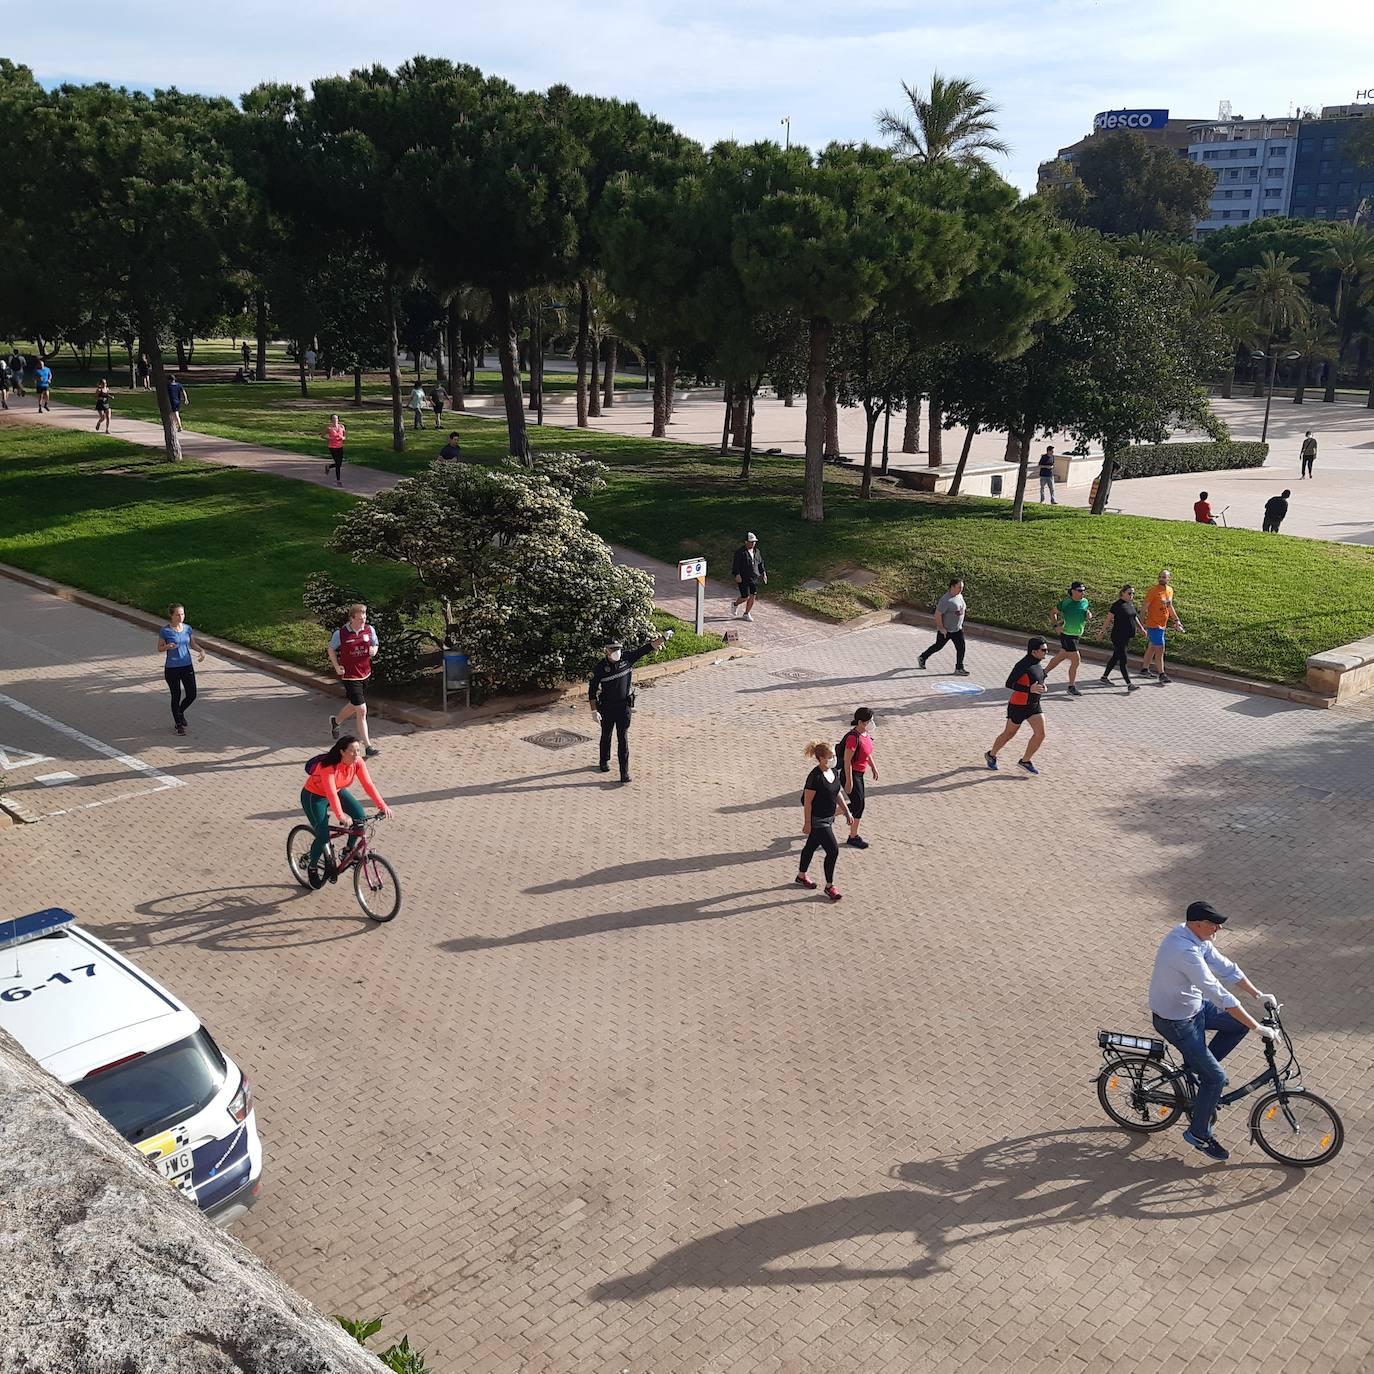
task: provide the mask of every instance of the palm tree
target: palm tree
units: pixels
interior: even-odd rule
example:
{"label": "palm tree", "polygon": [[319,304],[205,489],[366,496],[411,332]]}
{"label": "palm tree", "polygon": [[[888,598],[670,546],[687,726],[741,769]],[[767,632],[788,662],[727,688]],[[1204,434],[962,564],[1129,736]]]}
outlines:
{"label": "palm tree", "polygon": [[1297,374],[1293,403],[1302,405],[1308,376],[1314,361],[1326,362],[1336,358],[1339,351],[1340,337],[1326,308],[1317,304],[1312,309],[1308,317],[1293,329],[1289,341],[1290,347],[1302,355],[1296,364]]}
{"label": "palm tree", "polygon": [[[1309,281],[1309,274],[1295,270],[1297,257],[1268,250],[1262,253],[1259,264],[1242,269],[1236,276],[1240,301],[1256,321],[1266,357],[1271,353],[1276,337],[1306,318],[1311,304],[1304,290]],[[1265,369],[1262,365],[1256,381],[1255,396],[1263,394]]]}
{"label": "palm tree", "polygon": [[1356,305],[1364,303],[1374,294],[1374,235],[1360,225],[1343,223],[1332,228],[1330,244],[1322,256],[1322,265],[1336,270],[1337,278],[1331,315],[1339,331],[1336,355],[1331,361],[1323,401],[1335,402],[1337,379],[1341,358],[1350,341]]}
{"label": "palm tree", "polygon": [[[1231,286],[1219,287],[1217,274],[1205,268],[1201,274],[1184,278],[1182,282],[1186,310],[1190,318],[1201,328],[1217,327],[1231,343],[1234,351],[1242,344],[1248,345],[1258,332],[1258,327]],[[1234,355],[1220,383],[1223,398],[1230,399],[1235,373]]]}
{"label": "palm tree", "polygon": [[999,108],[988,101],[986,91],[964,78],[947,79],[933,72],[928,94],[902,81],[902,88],[909,106],[907,111],[882,110],[877,119],[880,132],[894,141],[893,153],[900,159],[931,164],[949,161],[964,167],[987,165],[986,153],[1006,155],[1010,146],[998,137],[994,117]]}

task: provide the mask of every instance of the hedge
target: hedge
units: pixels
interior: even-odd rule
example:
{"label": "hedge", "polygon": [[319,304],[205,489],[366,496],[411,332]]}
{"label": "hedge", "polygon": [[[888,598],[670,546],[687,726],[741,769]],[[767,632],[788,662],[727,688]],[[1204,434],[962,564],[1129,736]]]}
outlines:
{"label": "hedge", "polygon": [[1269,451],[1268,444],[1255,441],[1204,441],[1135,446],[1128,448],[1116,456],[1115,480],[1145,477],[1258,467],[1263,465]]}

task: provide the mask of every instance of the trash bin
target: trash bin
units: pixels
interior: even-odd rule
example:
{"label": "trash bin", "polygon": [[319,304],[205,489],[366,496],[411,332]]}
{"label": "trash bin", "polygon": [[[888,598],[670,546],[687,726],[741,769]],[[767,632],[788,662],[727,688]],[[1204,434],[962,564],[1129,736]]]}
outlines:
{"label": "trash bin", "polygon": [[465,704],[470,706],[470,661],[468,655],[462,652],[445,650],[443,654],[443,707],[447,711],[449,694],[461,692],[465,698]]}
{"label": "trash bin", "polygon": [[1003,478],[1002,474],[992,474],[990,481],[990,494],[995,497],[1000,497],[1003,493]]}

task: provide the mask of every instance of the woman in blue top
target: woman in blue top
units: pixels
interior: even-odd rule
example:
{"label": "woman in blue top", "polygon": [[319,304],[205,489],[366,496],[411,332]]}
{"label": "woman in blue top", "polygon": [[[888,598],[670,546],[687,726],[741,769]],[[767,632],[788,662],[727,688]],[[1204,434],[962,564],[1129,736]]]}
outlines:
{"label": "woman in blue top", "polygon": [[172,712],[176,733],[183,736],[188,733],[185,712],[198,695],[191,655],[194,650],[202,663],[205,656],[204,650],[195,639],[193,629],[186,624],[184,607],[180,603],[169,606],[168,623],[158,631],[158,651],[164,655],[165,663],[164,675],[170,690]]}

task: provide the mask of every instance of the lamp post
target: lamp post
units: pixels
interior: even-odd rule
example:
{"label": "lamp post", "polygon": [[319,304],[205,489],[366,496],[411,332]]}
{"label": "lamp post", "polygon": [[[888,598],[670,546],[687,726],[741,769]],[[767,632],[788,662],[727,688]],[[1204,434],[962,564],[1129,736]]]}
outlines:
{"label": "lamp post", "polygon": [[532,374],[532,383],[535,393],[537,417],[537,425],[544,425],[543,402],[543,329],[542,318],[544,311],[552,311],[556,313],[564,308],[563,303],[545,303],[537,307],[535,318],[535,333],[537,337],[535,348],[535,357],[531,360],[536,370]]}
{"label": "lamp post", "polygon": [[[1266,389],[1266,403],[1260,443],[1266,442],[1277,363],[1282,345],[1272,345],[1267,352],[1257,351],[1252,352],[1252,358],[1262,361],[1268,359],[1268,375]],[[1289,361],[1297,359],[1302,356],[1297,350],[1292,350],[1283,354],[1284,360]]]}
{"label": "lamp post", "polygon": [[780,119],[780,124],[785,127],[785,151],[790,149],[790,115],[785,115]]}

